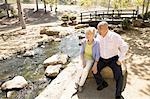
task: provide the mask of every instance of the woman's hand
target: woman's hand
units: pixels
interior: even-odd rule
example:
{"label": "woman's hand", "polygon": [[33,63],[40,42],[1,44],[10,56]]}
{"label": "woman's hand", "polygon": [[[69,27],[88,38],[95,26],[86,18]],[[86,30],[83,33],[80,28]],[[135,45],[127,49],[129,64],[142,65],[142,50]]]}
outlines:
{"label": "woman's hand", "polygon": [[86,65],[85,61],[82,61],[81,64],[82,67],[84,68]]}

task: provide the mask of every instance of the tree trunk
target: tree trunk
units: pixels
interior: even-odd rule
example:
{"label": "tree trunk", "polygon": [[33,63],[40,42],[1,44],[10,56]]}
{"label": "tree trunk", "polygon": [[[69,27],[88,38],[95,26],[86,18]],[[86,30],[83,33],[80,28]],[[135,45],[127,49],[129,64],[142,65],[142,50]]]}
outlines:
{"label": "tree trunk", "polygon": [[7,17],[9,18],[9,13],[7,0],[5,0],[6,8]]}
{"label": "tree trunk", "polygon": [[18,14],[20,22],[22,29],[26,29],[26,27],[25,22],[23,18],[21,5],[20,0],[17,0],[17,2]]}
{"label": "tree trunk", "polygon": [[43,0],[44,4],[45,14],[46,12],[46,4],[45,0]]}
{"label": "tree trunk", "polygon": [[38,11],[39,10],[38,5],[38,0],[36,0],[36,11]]}
{"label": "tree trunk", "polygon": [[109,0],[108,5],[107,15],[109,12],[110,4],[111,0]]}
{"label": "tree trunk", "polygon": [[148,2],[146,8],[146,13],[148,13],[149,6],[150,0],[148,0]]}
{"label": "tree trunk", "polygon": [[143,3],[142,14],[144,14],[145,2],[145,0],[143,0]]}

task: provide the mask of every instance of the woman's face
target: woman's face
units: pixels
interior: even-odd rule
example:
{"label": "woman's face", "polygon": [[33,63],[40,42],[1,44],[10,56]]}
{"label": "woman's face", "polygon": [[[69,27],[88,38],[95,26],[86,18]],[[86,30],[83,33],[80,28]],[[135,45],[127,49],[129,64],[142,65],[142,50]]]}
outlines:
{"label": "woman's face", "polygon": [[86,33],[86,39],[90,41],[92,41],[94,37],[94,33],[90,32]]}

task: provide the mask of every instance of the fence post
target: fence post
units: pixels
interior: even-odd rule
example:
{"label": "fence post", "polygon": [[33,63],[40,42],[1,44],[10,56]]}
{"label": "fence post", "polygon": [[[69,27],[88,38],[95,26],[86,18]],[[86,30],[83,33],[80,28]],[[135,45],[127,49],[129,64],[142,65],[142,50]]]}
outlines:
{"label": "fence post", "polygon": [[134,19],[134,14],[135,10],[133,10],[133,17]]}
{"label": "fence post", "polygon": [[80,18],[81,16],[81,24],[82,22],[82,12]]}
{"label": "fence post", "polygon": [[103,21],[104,19],[104,11],[103,13]]}
{"label": "fence post", "polygon": [[112,22],[114,18],[114,16],[113,18],[114,14],[114,10],[112,10],[113,14],[112,12]]}
{"label": "fence post", "polygon": [[95,11],[95,21],[97,21],[97,11]]}
{"label": "fence post", "polygon": [[90,12],[90,21],[92,21],[92,16]]}

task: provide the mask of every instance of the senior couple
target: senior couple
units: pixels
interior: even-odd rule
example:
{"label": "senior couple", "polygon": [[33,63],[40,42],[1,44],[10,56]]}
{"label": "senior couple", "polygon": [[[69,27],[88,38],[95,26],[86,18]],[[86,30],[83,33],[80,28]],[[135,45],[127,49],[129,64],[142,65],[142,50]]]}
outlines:
{"label": "senior couple", "polygon": [[123,99],[123,96],[121,95],[121,91],[123,83],[122,81],[123,77],[122,72],[121,65],[125,58],[126,52],[127,54],[128,47],[127,43],[122,39],[120,35],[116,33],[109,30],[107,21],[106,23],[105,21],[101,22],[97,25],[98,33],[97,37],[95,39],[95,34],[96,30],[94,27],[90,27],[85,30],[85,35],[86,39],[82,42],[80,54],[81,62],[80,61],[82,70],[79,74],[80,74],[80,76],[76,83],[78,86],[78,91],[82,91],[82,88],[85,82],[87,77],[90,70],[91,69],[97,84],[97,90],[101,90],[107,87],[108,86],[107,82],[103,79],[100,73],[103,68],[107,66],[108,66],[112,69],[116,83],[116,89],[115,98],[118,99]]}

